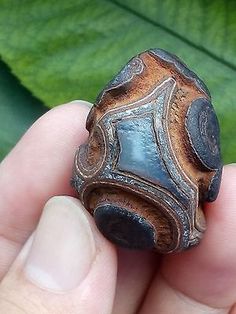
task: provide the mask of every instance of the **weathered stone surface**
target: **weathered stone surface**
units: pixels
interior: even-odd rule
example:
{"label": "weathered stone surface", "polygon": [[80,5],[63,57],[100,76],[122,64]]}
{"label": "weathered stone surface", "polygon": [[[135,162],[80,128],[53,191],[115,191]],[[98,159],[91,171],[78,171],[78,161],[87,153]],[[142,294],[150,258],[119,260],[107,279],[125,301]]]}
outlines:
{"label": "weathered stone surface", "polygon": [[177,57],[160,49],[151,49],[133,58],[104,89],[99,95],[87,119],[87,128],[90,132],[88,141],[78,149],[75,158],[74,172],[72,181],[83,204],[94,217],[98,227],[105,236],[116,244],[129,248],[142,249],[154,249],[162,253],[184,250],[199,243],[205,229],[205,219],[202,209],[204,201],[214,201],[218,194],[222,170],[219,141],[219,125],[212,105],[209,91],[203,82]]}

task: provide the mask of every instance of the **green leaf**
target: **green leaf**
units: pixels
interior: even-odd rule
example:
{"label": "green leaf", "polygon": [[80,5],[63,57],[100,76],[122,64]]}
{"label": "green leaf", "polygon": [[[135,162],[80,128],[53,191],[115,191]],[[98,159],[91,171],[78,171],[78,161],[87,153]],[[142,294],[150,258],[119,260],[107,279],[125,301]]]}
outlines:
{"label": "green leaf", "polygon": [[[100,90],[104,85],[120,68],[131,57],[139,52],[152,47],[159,47],[174,53],[184,60],[207,84],[212,94],[213,100],[222,126],[222,141],[224,162],[235,161],[236,151],[234,140],[236,134],[234,125],[236,116],[235,97],[236,77],[235,64],[236,48],[235,33],[231,34],[235,27],[235,6],[229,1],[225,1],[230,8],[226,10],[219,11],[224,5],[223,1],[194,1],[194,5],[188,5],[193,1],[176,0],[164,2],[157,17],[155,13],[164,1],[124,1],[116,2],[102,0],[38,1],[29,1],[0,0],[0,52],[5,62],[9,64],[12,70],[25,86],[49,106],[80,98],[93,101]],[[202,15],[202,2],[205,9]],[[208,21],[209,14],[211,23]],[[223,28],[224,24],[228,26]]]}
{"label": "green leaf", "polygon": [[207,0],[197,0],[193,1],[185,0],[148,0],[144,1],[128,0],[115,0],[114,2],[134,14],[139,15],[141,19],[146,19],[153,24],[161,27],[170,33],[186,42],[197,49],[200,49],[214,58],[236,69],[236,0],[219,0],[215,1]]}
{"label": "green leaf", "polygon": [[46,112],[46,108],[37,100],[23,87],[20,84],[17,80],[9,71],[5,64],[0,61],[0,161],[5,156],[16,143],[22,135],[39,116]]}

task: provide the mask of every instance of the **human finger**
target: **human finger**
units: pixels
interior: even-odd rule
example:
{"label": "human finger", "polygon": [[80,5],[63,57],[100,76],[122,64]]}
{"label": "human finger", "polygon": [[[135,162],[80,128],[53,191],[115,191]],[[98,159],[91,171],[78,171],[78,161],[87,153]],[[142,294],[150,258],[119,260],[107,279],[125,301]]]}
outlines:
{"label": "human finger", "polygon": [[85,128],[85,120],[91,104],[81,101],[77,102],[59,106],[42,116],[27,132],[7,157],[2,162],[0,166],[0,279],[2,278],[29,235],[36,226],[44,204],[51,196],[61,194],[73,195],[73,191],[69,183],[71,175],[75,149],[87,138],[87,132]]}
{"label": "human finger", "polygon": [[236,300],[236,242],[233,240],[236,236],[236,166],[230,165],[224,168],[221,186],[219,196],[215,202],[207,204],[205,211],[207,223],[207,230],[199,246],[185,252],[164,257],[162,261],[161,270],[154,281],[148,295],[141,313],[145,313],[148,306],[152,305],[153,310],[147,313],[154,313],[154,310],[160,313],[165,313],[181,306],[181,313],[227,313]]}
{"label": "human finger", "polygon": [[79,201],[71,197],[59,196],[49,200],[44,208],[42,216],[34,234],[23,248],[0,285],[0,303],[1,313],[17,313],[47,314],[60,313],[64,314],[83,313],[90,314],[98,313],[111,314],[116,282],[116,254],[114,246],[102,236],[96,227],[93,220],[83,207]]}
{"label": "human finger", "polygon": [[137,313],[141,305],[155,273],[159,265],[159,257],[155,252],[142,251],[130,250],[118,248],[118,266],[117,283],[113,309],[112,314],[118,314],[123,313],[130,314]]}

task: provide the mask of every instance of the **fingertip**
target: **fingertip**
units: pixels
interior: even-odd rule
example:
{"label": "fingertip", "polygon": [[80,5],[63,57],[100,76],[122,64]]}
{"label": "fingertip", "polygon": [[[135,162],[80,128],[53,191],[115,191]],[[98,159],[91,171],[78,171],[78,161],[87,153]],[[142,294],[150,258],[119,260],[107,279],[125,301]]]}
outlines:
{"label": "fingertip", "polygon": [[[0,288],[0,295],[5,294],[8,299],[15,300],[15,304],[26,311],[34,304],[36,307],[34,313],[56,313],[60,312],[67,313],[111,313],[115,291],[117,267],[116,252],[114,246],[110,243],[99,233],[91,216],[82,205],[80,201],[74,198],[66,196],[54,196],[46,202],[38,225],[33,236],[28,240],[5,277]],[[13,313],[8,306],[6,313]],[[29,294],[32,298],[26,298]]]}
{"label": "fingertip", "polygon": [[[74,195],[74,191],[70,185],[70,179],[72,175],[73,162],[76,149],[87,139],[88,135],[85,124],[88,113],[90,109],[88,103],[83,101],[78,101],[58,106],[49,111],[37,120],[25,134],[1,164],[0,175],[0,188],[1,194],[0,211],[2,234],[13,243],[16,240],[15,250],[17,251],[20,243],[24,243],[27,237],[34,228],[38,220],[43,205],[47,199],[54,195],[62,194],[67,195]],[[6,260],[6,265],[10,262]]]}
{"label": "fingertip", "polygon": [[236,255],[236,243],[231,239],[235,239],[236,235],[236,166],[231,164],[224,167],[223,171],[222,180],[218,197],[214,202],[205,204],[205,211],[207,226],[206,231],[199,245],[185,252],[166,257],[162,267],[162,272],[169,283],[174,287],[201,302],[219,307],[227,307],[232,301],[235,294],[235,285],[236,267],[235,263]]}
{"label": "fingertip", "polygon": [[72,111],[75,115],[77,112],[77,118],[79,118],[79,117],[85,120],[86,119],[89,112],[93,106],[93,104],[89,102],[82,100],[73,100],[73,101],[66,103],[58,105],[54,107],[42,116],[43,117],[47,116],[48,115],[53,115],[57,113],[59,115],[64,114],[69,115]]}
{"label": "fingertip", "polygon": [[87,101],[83,100],[74,100],[72,101],[71,101],[67,104],[76,104],[80,106],[84,106],[90,109],[92,108],[93,104]]}
{"label": "fingertip", "polygon": [[77,132],[76,136],[78,136],[80,141],[80,135],[83,137],[89,135],[85,127],[88,114],[94,104],[81,100],[76,100],[71,102],[56,106],[43,115],[42,117],[35,122],[31,128],[32,129],[36,127],[41,127],[41,128],[45,127],[51,128],[51,131],[62,131],[66,133],[68,132],[73,133]]}

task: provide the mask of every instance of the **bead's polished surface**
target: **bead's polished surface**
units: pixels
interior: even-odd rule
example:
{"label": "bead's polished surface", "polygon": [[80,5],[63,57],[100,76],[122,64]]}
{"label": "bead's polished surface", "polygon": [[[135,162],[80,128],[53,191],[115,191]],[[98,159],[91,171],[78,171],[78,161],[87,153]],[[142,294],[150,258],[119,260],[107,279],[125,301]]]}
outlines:
{"label": "bead's polished surface", "polygon": [[79,147],[76,153],[72,183],[79,193],[79,197],[89,212],[93,214],[99,230],[111,241],[124,247],[138,249],[154,249],[162,253],[184,250],[199,243],[205,229],[205,220],[202,208],[204,201],[215,201],[219,190],[222,169],[219,139],[219,124],[212,105],[209,91],[197,75],[193,72],[177,57],[160,49],[151,49],[131,59],[127,64],[103,90],[99,95],[94,106],[89,113],[86,126],[90,134],[87,143]]}

